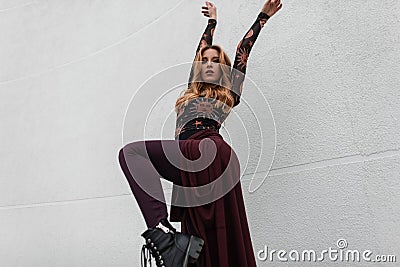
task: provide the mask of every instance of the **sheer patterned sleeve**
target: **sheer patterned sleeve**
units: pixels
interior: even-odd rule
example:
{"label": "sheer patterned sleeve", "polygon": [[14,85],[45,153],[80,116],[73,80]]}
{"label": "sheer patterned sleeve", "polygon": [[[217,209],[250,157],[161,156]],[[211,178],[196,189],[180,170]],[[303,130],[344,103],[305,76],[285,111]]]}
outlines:
{"label": "sheer patterned sleeve", "polygon": [[242,92],[243,88],[243,84],[246,72],[247,65],[247,61],[252,48],[261,30],[266,22],[270,18],[266,13],[260,12],[255,21],[238,45],[236,51],[234,63],[232,69],[231,76],[231,80],[232,88],[231,93],[234,98],[234,107],[240,103],[240,99]]}
{"label": "sheer patterned sleeve", "polygon": [[[195,56],[195,58],[197,54],[202,47],[208,45],[212,45],[213,37],[215,28],[217,23],[216,19],[210,19],[212,18],[208,19],[208,23],[201,38],[196,50]],[[188,87],[190,86],[192,78],[193,78],[193,73],[194,65],[192,64],[188,83]]]}

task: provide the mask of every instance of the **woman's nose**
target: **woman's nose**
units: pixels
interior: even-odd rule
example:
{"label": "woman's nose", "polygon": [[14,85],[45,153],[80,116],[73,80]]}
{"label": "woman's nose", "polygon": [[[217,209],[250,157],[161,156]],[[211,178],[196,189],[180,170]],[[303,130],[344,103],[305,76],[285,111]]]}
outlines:
{"label": "woman's nose", "polygon": [[213,64],[213,63],[215,63],[210,60],[207,61],[207,66],[209,66]]}

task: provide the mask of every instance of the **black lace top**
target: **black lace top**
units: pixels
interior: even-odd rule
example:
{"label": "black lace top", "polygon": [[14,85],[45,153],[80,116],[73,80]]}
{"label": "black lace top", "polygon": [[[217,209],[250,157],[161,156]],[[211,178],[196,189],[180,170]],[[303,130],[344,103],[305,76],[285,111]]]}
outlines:
{"label": "black lace top", "polygon": [[[199,130],[204,129],[214,129],[219,132],[221,125],[228,115],[229,111],[228,106],[213,98],[199,97],[188,101],[187,105],[183,105],[178,111],[177,116],[175,134],[175,139],[183,140]],[[246,72],[247,62],[250,52],[261,30],[269,17],[266,13],[260,12],[255,21],[238,45],[236,51],[233,67],[231,71],[231,83],[232,87],[230,92],[234,100],[234,107],[240,103],[240,98],[243,88],[244,76]],[[212,45],[214,31],[217,23],[215,19],[209,19],[207,26],[200,40],[196,53],[197,54],[201,48],[206,45]],[[192,79],[193,73],[193,65],[192,67],[189,79],[189,86]]]}

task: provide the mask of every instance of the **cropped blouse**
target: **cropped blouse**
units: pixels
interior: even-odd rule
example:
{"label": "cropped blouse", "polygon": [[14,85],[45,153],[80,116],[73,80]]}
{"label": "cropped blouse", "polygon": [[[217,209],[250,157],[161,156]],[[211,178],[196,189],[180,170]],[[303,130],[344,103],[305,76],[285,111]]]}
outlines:
{"label": "cropped blouse", "polygon": [[[175,133],[175,139],[184,140],[197,131],[203,129],[214,129],[219,132],[221,125],[229,114],[231,109],[221,101],[214,98],[208,98],[200,96],[190,100],[186,104],[180,105],[177,114]],[[230,93],[234,100],[233,108],[240,103],[240,99],[242,92],[247,65],[247,61],[251,50],[261,30],[269,17],[266,13],[260,12],[252,25],[237,46],[236,53],[233,66],[230,73],[230,78],[231,84]],[[210,18],[196,50],[196,55],[202,47],[208,45],[212,45],[214,31],[217,23],[215,19]],[[193,65],[192,65],[188,84],[188,88],[191,83],[193,75]]]}

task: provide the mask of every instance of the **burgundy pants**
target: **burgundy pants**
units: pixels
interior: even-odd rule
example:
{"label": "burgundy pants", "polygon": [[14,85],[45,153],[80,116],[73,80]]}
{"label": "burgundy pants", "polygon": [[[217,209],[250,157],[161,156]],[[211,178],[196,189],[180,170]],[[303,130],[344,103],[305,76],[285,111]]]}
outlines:
{"label": "burgundy pants", "polygon": [[[176,156],[180,154],[176,151],[185,140],[148,140],[132,142],[126,145],[119,151],[119,162],[141,211],[143,215],[148,228],[153,227],[162,219],[168,217],[167,207],[165,203],[165,199],[160,179],[160,177],[179,185],[182,185],[180,175],[180,170],[175,163],[178,158],[171,157],[168,152],[168,159],[164,151],[167,150]],[[145,190],[140,187],[144,186]]]}

